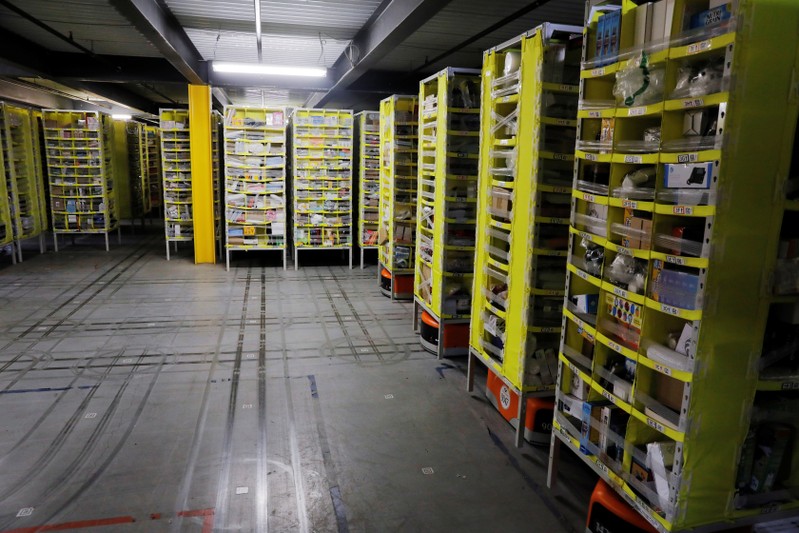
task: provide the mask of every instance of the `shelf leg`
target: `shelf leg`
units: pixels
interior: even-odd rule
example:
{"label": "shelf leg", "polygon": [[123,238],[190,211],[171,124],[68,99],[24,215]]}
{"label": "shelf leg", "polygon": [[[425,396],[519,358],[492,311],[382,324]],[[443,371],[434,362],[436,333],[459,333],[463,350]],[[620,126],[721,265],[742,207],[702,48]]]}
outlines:
{"label": "shelf leg", "polygon": [[295,246],[294,253],[294,261],[295,271],[299,270],[298,269],[298,250]]}
{"label": "shelf leg", "polygon": [[228,249],[225,254],[226,260],[226,271],[229,271],[230,267],[230,250]]}
{"label": "shelf leg", "polygon": [[283,266],[285,272],[287,269],[287,250],[285,246],[283,249]]}
{"label": "shelf leg", "polygon": [[166,258],[168,262],[170,259],[170,244],[168,240],[166,242]]}
{"label": "shelf leg", "polygon": [[349,269],[352,270],[353,266],[353,251],[351,246],[349,249]]}
{"label": "shelf leg", "polygon": [[412,325],[412,329],[414,333],[418,333],[419,329],[418,324],[418,304],[414,298],[413,305],[413,312]]}
{"label": "shelf leg", "polygon": [[468,393],[470,393],[474,391],[475,366],[477,363],[476,358],[470,349],[468,355],[466,388]]}
{"label": "shelf leg", "polygon": [[20,240],[16,242],[15,254],[16,252],[18,256],[18,262],[21,263],[23,262],[22,249],[21,244],[21,240]]}
{"label": "shelf leg", "polygon": [[44,254],[46,251],[46,245],[44,233],[40,233],[39,236],[39,240],[40,254]]}
{"label": "shelf leg", "polygon": [[547,487],[550,489],[555,489],[557,485],[557,480],[558,466],[561,444],[560,440],[554,433],[554,429],[553,427],[551,438],[547,478]]}
{"label": "shelf leg", "polygon": [[54,246],[54,251],[57,252],[58,252],[58,240],[57,233],[54,232],[53,234]]}
{"label": "shelf leg", "polygon": [[519,395],[518,422],[515,440],[515,445],[518,449],[522,447],[524,440],[524,433],[526,420],[527,402],[526,403],[527,398],[525,394],[521,393]]}
{"label": "shelf leg", "polygon": [[437,359],[442,360],[444,356],[444,344],[443,340],[444,334],[443,336],[444,326],[444,320],[440,318],[439,323],[438,337],[437,346]]}
{"label": "shelf leg", "polygon": [[107,252],[109,252],[110,251],[109,234],[108,232],[105,232],[105,247]]}
{"label": "shelf leg", "polygon": [[360,268],[363,269],[364,269],[364,249],[362,248],[360,248]]}

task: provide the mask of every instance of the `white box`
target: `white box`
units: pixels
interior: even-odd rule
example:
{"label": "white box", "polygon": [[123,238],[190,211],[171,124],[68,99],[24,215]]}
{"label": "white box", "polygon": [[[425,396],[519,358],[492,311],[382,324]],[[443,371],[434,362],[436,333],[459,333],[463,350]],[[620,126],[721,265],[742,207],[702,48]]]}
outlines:
{"label": "white box", "polygon": [[639,46],[651,40],[652,28],[652,2],[648,2],[640,5],[635,9],[635,22],[634,45]]}
{"label": "white box", "polygon": [[661,0],[661,1],[654,3],[652,7],[652,20],[651,41],[654,42],[660,41],[664,38],[665,34],[666,17],[667,5],[665,1]]}
{"label": "white box", "polygon": [[664,184],[666,188],[681,188],[708,189],[713,171],[713,162],[705,163],[666,164],[665,169]]}

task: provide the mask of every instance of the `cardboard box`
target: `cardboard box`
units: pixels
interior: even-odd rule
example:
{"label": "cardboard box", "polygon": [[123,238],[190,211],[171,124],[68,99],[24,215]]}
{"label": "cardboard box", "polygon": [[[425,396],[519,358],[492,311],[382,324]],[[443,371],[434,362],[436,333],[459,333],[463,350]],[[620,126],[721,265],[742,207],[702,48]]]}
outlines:
{"label": "cardboard box", "polygon": [[609,401],[604,400],[593,402],[584,402],[581,417],[580,451],[586,455],[593,455],[592,449],[599,446],[599,433],[598,429],[601,412],[602,407],[608,405]]}
{"label": "cardboard box", "polygon": [[665,35],[666,15],[667,7],[666,2],[662,1],[655,2],[652,7],[652,17],[651,40],[653,42],[663,41]]}
{"label": "cardboard box", "polygon": [[578,312],[585,314],[596,315],[598,311],[599,294],[578,294],[570,297],[570,301],[576,306]]}
{"label": "cardboard box", "polygon": [[682,405],[684,390],[684,383],[678,380],[657,372],[653,372],[653,382],[654,388],[652,396],[655,400],[674,411],[678,413],[680,412]]}
{"label": "cardboard box", "polygon": [[716,25],[727,19],[731,18],[732,14],[731,4],[724,4],[698,13],[692,16],[690,20],[690,29],[707,27]]}
{"label": "cardboard box", "polygon": [[634,8],[635,16],[634,46],[639,46],[643,45],[651,40],[652,30],[652,25],[653,5],[651,1]]}
{"label": "cardboard box", "polygon": [[651,220],[635,216],[633,209],[625,208],[623,220],[624,225],[635,231],[629,236],[622,236],[621,243],[622,246],[630,248],[647,250],[651,248],[651,242],[652,222]]}
{"label": "cardboard box", "polygon": [[510,195],[507,190],[497,187],[492,187],[491,204],[493,214],[506,219],[510,219],[511,205]]}
{"label": "cardboard box", "polygon": [[708,189],[710,186],[710,181],[713,174],[713,162],[705,163],[687,163],[669,164],[665,165],[664,184],[665,188],[681,188]]}

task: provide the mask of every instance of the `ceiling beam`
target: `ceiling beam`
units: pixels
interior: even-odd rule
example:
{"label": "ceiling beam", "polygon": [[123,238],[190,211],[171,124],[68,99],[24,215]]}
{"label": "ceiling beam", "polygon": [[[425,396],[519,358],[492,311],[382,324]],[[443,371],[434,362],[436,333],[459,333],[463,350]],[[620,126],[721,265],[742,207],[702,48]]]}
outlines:
{"label": "ceiling beam", "polygon": [[159,51],[184,77],[190,84],[207,84],[207,65],[198,51],[174,15],[165,7],[163,3],[156,0],[109,0],[110,4],[156,47]]}
{"label": "ceiling beam", "polygon": [[420,27],[448,4],[452,0],[392,0],[379,15],[358,32],[352,42],[352,49],[358,51],[355,61],[350,61],[345,52],[338,58],[331,70],[335,82],[327,92],[314,94],[306,103],[304,107],[320,107],[325,105],[336,92],[345,90],[395,47],[403,42]]}

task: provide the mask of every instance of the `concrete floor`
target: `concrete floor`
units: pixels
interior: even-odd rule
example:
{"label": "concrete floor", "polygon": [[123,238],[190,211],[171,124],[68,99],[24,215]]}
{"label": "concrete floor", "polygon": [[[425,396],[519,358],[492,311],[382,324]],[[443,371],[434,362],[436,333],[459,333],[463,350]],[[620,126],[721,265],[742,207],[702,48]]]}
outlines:
{"label": "concrete floor", "polygon": [[440,362],[421,348],[411,326],[412,304],[392,302],[379,293],[374,265],[362,271],[320,264],[338,261],[338,256],[304,255],[300,271],[284,271],[262,256],[237,255],[229,274],[219,265],[194,266],[187,246],[168,263],[163,256],[163,234],[154,227],[134,237],[126,228],[122,243],[105,252],[99,239],[87,238],[42,256],[29,252],[24,263],[0,271],[0,531],[35,531],[37,526],[59,524],[58,530],[125,531],[271,531],[583,532],[586,508],[595,477],[571,454],[562,454],[560,484],[554,492],[544,485],[548,448],[513,448],[513,430],[484,399],[482,376],[473,395],[465,393],[465,359]]}

